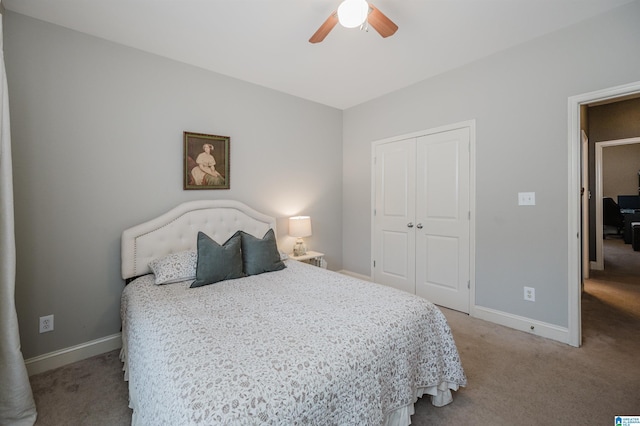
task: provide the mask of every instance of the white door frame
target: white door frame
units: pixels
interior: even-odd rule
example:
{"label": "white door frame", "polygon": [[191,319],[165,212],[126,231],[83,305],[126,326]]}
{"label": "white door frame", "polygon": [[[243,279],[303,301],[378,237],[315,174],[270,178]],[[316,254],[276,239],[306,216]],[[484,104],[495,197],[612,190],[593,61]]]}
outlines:
{"label": "white door frame", "polygon": [[[469,243],[470,247],[469,256],[469,277],[470,281],[469,304],[469,315],[473,317],[477,316],[475,309],[475,291],[476,265],[475,261],[476,257],[476,191],[476,123],[475,119],[464,121],[403,135],[395,136],[371,142],[371,218],[371,255],[370,259],[374,259],[374,234],[375,184],[375,166],[374,162],[375,152],[375,147],[380,144],[443,132],[463,128],[469,128],[470,137],[469,148],[469,207],[470,211],[469,236]],[[373,261],[371,261],[370,277],[374,278]]]}
{"label": "white door frame", "polygon": [[640,137],[631,138],[607,141],[599,142],[595,144],[595,171],[596,177],[595,181],[596,187],[596,210],[595,208],[596,232],[595,238],[596,244],[596,259],[594,263],[593,269],[600,270],[604,270],[603,239],[603,207],[602,203],[603,195],[603,149],[608,147],[640,143]]}
{"label": "white door frame", "polygon": [[581,135],[580,106],[594,102],[608,100],[640,93],[640,82],[628,84],[570,97],[568,101],[568,114],[569,120],[568,127],[568,183],[567,187],[568,211],[568,330],[568,344],[577,347],[581,345],[582,336],[581,323],[581,293],[582,285],[581,272],[582,268],[581,261],[581,202],[580,198],[581,178]]}

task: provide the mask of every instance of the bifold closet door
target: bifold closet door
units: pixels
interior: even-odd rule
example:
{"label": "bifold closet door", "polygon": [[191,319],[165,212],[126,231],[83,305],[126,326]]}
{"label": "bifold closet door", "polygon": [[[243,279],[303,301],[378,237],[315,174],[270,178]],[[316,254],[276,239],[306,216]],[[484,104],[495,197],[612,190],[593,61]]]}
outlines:
{"label": "bifold closet door", "polygon": [[373,235],[373,276],[374,282],[391,286],[415,294],[415,187],[416,177],[415,146],[416,140],[414,138],[376,145],[374,156],[374,179],[375,191]]}
{"label": "bifold closet door", "polygon": [[436,304],[467,313],[469,312],[470,248],[470,177],[469,128],[462,128],[445,132],[432,134],[417,138],[416,153],[417,166],[416,197],[416,261],[416,294],[426,298]]}

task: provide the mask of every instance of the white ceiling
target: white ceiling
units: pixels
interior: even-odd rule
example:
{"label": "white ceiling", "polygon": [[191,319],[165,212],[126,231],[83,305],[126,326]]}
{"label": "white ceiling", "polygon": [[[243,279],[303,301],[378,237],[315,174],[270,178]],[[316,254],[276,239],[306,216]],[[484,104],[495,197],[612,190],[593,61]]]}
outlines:
{"label": "white ceiling", "polygon": [[368,32],[336,26],[322,43],[312,45],[307,40],[338,5],[341,0],[3,0],[6,9],[122,44],[337,108],[345,109],[510,47],[565,27],[631,1],[627,0],[377,0],[373,3],[400,27],[394,36],[384,39],[372,28]]}

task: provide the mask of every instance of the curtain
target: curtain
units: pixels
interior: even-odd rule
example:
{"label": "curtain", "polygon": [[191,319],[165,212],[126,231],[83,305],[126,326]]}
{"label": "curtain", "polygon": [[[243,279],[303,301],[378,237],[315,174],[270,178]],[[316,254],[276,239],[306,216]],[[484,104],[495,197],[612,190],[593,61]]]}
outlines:
{"label": "curtain", "polygon": [[[0,185],[0,425],[32,426],[35,422],[37,414],[27,372],[21,350],[15,301],[16,253],[15,246],[12,166],[7,81],[5,71],[3,44],[3,20],[0,14]],[[0,2],[0,13],[5,13]]]}

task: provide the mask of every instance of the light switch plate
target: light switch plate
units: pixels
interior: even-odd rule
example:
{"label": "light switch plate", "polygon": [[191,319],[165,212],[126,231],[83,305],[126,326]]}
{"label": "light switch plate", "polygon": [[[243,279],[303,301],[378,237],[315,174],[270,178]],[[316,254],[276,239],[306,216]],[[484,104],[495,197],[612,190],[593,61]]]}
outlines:
{"label": "light switch plate", "polygon": [[535,205],[535,192],[519,192],[518,195],[518,205],[522,206],[529,205]]}

